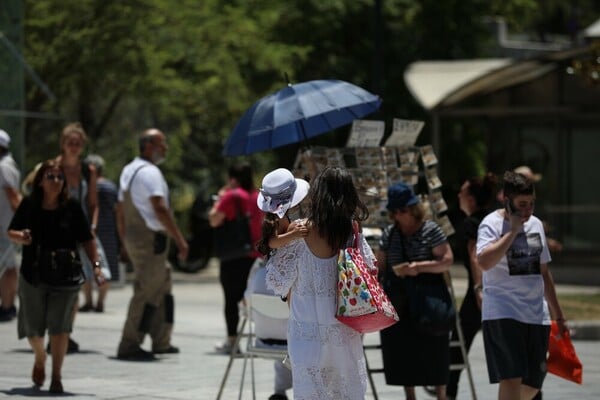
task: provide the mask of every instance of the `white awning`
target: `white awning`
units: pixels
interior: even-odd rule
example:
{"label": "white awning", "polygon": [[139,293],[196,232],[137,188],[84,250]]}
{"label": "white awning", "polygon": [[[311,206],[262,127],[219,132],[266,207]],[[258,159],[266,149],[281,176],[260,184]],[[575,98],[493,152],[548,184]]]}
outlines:
{"label": "white awning", "polygon": [[430,110],[434,108],[450,95],[471,82],[488,74],[493,71],[511,64],[513,61],[510,59],[481,59],[479,60],[428,61],[417,62],[410,64],[404,73],[404,79],[408,87],[412,94],[420,103],[425,109]]}
{"label": "white awning", "polygon": [[584,30],[584,37],[589,38],[600,38],[600,19],[598,19],[598,20]]}
{"label": "white awning", "polygon": [[437,107],[453,105],[474,96],[493,92],[508,87],[532,80],[553,70],[557,65],[551,60],[526,60],[518,61],[510,59],[480,59],[478,60],[432,61],[417,62],[409,65],[404,75],[406,84],[413,95],[425,109],[431,110]]}

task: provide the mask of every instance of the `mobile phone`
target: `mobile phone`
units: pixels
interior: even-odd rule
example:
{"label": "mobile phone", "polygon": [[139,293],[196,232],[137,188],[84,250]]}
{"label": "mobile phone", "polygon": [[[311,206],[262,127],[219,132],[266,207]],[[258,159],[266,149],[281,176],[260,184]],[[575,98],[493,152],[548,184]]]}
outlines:
{"label": "mobile phone", "polygon": [[401,272],[403,268],[409,265],[409,262],[406,262],[392,266],[392,269],[395,275],[400,276],[401,276],[402,272]]}
{"label": "mobile phone", "polygon": [[514,204],[510,199],[506,199],[505,203],[505,207],[509,215],[514,216],[514,215],[519,216],[520,216],[520,212],[519,211]]}

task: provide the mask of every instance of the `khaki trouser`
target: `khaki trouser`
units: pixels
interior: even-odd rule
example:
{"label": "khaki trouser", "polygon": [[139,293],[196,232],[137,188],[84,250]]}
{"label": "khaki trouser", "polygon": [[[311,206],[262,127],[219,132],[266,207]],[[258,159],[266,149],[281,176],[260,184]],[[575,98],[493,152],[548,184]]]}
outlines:
{"label": "khaki trouser", "polygon": [[173,306],[171,272],[166,260],[168,247],[158,254],[154,254],[154,240],[155,232],[147,228],[143,219],[132,203],[130,193],[125,191],[124,195],[123,208],[125,220],[125,247],[128,253],[134,269],[135,277],[133,297],[130,302],[127,316],[117,354],[127,354],[139,349],[144,339],[145,333],[149,334],[152,340],[152,351],[166,350],[169,346],[173,323]]}

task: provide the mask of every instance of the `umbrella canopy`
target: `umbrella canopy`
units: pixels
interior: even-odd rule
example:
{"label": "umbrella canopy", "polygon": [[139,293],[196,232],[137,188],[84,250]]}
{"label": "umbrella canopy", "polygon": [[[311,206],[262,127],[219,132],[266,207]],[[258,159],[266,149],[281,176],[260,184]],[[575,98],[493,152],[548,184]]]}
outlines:
{"label": "umbrella canopy", "polygon": [[315,80],[297,84],[290,84],[276,93],[266,96],[258,101],[243,115],[230,135],[224,147],[223,154],[230,156],[249,154],[303,141],[349,123],[375,111],[380,107],[381,98],[353,84],[338,80]]}

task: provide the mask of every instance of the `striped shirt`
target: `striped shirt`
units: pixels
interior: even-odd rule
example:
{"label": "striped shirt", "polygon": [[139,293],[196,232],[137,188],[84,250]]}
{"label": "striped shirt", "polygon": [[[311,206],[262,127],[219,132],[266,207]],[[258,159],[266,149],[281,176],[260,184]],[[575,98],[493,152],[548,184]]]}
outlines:
{"label": "striped shirt", "polygon": [[420,228],[411,237],[406,237],[393,225],[388,226],[384,231],[380,240],[380,249],[386,252],[386,267],[404,262],[415,261],[430,260],[434,259],[432,249],[448,241],[447,238],[437,223],[427,219]]}

